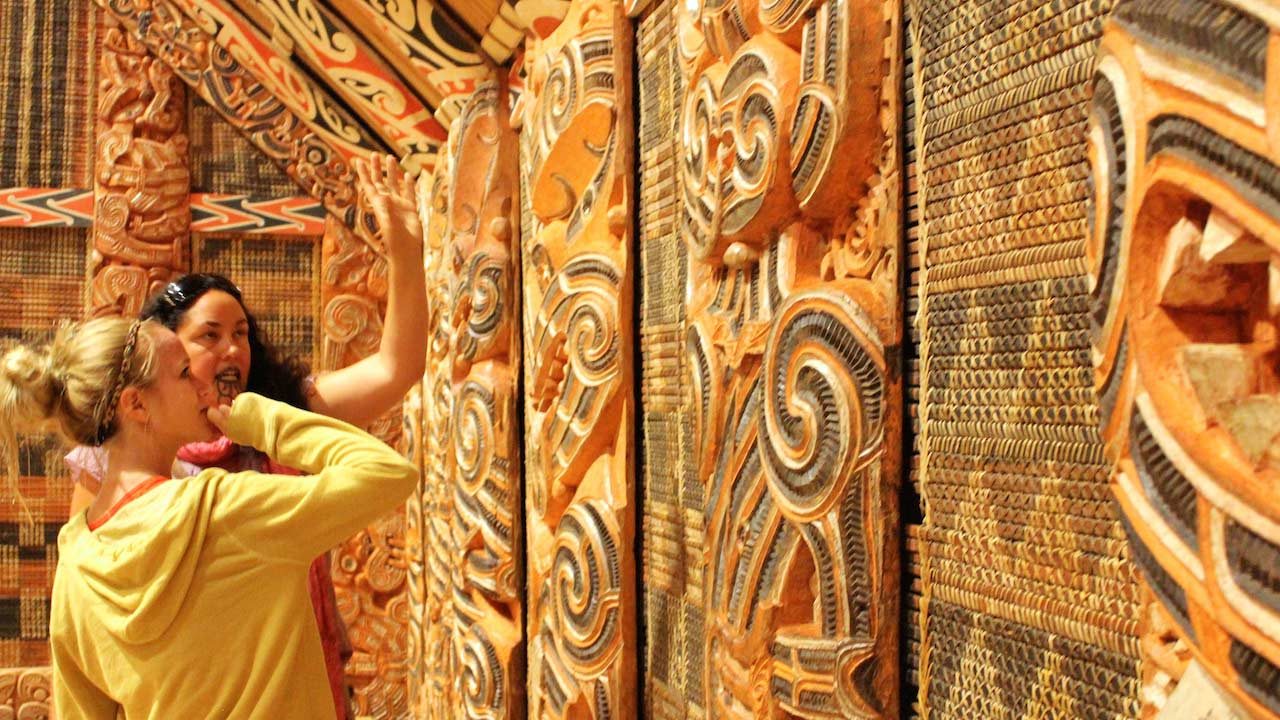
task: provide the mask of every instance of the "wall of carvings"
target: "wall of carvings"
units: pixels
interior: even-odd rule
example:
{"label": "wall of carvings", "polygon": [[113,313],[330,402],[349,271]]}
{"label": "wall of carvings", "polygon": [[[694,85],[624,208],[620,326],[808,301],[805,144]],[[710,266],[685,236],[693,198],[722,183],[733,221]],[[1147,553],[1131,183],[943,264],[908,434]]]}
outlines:
{"label": "wall of carvings", "polygon": [[[372,148],[394,147],[419,167],[431,338],[424,381],[374,430],[415,457],[424,479],[408,505],[336,550],[333,577],[357,653],[348,667],[359,712],[381,718],[1154,717],[1194,660],[1254,716],[1280,717],[1279,513],[1272,442],[1280,433],[1274,366],[1280,170],[1273,58],[1280,7],[1265,0],[691,0],[527,0],[453,4],[270,0],[97,0],[120,26],[99,32],[92,218],[39,189],[7,197],[8,207],[46,205],[90,230],[89,311],[132,312],[146,291],[188,266],[192,202],[233,209],[236,199],[192,200],[183,85],[219,117],[280,168],[262,183],[295,182],[328,213],[314,274],[318,365],[339,368],[377,348],[387,293],[386,258],[364,235],[348,161]],[[44,699],[39,673],[0,676],[0,711]]]}

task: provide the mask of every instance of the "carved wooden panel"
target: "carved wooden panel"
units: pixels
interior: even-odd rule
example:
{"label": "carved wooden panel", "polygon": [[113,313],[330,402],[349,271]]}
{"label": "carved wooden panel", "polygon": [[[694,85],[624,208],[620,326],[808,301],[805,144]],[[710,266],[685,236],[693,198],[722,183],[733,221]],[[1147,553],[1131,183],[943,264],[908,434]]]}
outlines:
{"label": "carved wooden panel", "polygon": [[632,231],[631,29],[618,3],[604,0],[574,1],[563,21],[547,36],[532,35],[526,42],[522,137],[528,233],[523,239],[526,487],[530,716],[544,718],[611,718],[636,716],[636,599],[632,546],[634,537],[631,237]]}
{"label": "carved wooden panel", "polygon": [[0,670],[0,720],[54,720],[52,692],[52,669],[43,667],[35,668],[25,667]]}
{"label": "carved wooden panel", "polygon": [[898,487],[901,411],[899,279],[900,199],[897,77],[900,55],[898,4],[861,0],[760,3],[734,0],[682,4],[678,18],[684,90],[680,124],[682,233],[690,251],[686,350],[692,378],[695,459],[705,492],[706,695],[709,715],[717,717],[894,717],[898,711]]}
{"label": "carved wooden panel", "polygon": [[[409,604],[405,550],[405,511],[394,511],[340,545],[332,554],[332,574],[339,610],[344,620],[354,652],[346,667],[347,683],[355,689],[355,713],[380,718],[401,718],[408,708]],[[321,293],[321,369],[329,370],[347,366],[375,352],[379,344],[388,288],[387,261],[333,217],[328,217],[322,248]],[[399,406],[372,424],[370,432],[395,447],[404,428]]]}
{"label": "carved wooden panel", "polygon": [[188,265],[190,227],[190,179],[186,125],[185,88],[172,71],[114,21],[105,20],[100,55],[94,150],[94,222],[90,263],[91,283],[86,311],[90,315],[136,315],[146,298]]}
{"label": "carved wooden panel", "polygon": [[422,497],[425,556],[423,602],[426,668],[417,691],[420,716],[446,718],[516,718],[524,716],[523,562],[517,391],[519,352],[518,240],[515,231],[518,140],[508,121],[505,93],[495,81],[477,87],[452,126],[447,149],[429,184],[420,187],[426,207],[428,290],[427,322],[432,329],[424,387],[425,451],[433,460],[425,469]]}
{"label": "carved wooden panel", "polygon": [[1093,183],[1089,243],[1095,377],[1108,456],[1114,464],[1113,487],[1132,555],[1155,602],[1143,615],[1144,714],[1153,715],[1193,656],[1256,717],[1280,718],[1280,404],[1275,360],[1280,286],[1280,124],[1274,116],[1280,88],[1272,63],[1280,40],[1280,3],[1204,0],[1117,3],[1098,54],[1089,125]]}

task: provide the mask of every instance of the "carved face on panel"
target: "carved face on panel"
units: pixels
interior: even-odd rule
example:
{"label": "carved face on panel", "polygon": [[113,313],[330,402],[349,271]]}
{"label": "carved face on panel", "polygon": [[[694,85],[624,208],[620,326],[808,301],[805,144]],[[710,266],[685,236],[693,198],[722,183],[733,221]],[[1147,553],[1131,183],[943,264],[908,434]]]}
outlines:
{"label": "carved face on panel", "polygon": [[851,204],[883,180],[874,175],[883,150],[881,75],[885,67],[883,39],[886,24],[852,22],[852,18],[881,18],[881,8],[858,0],[832,0],[802,23],[811,2],[767,3],[757,8],[754,2],[719,1],[678,8],[682,55],[689,83],[681,113],[681,174],[686,236],[691,252],[702,261],[734,265],[744,251],[754,255],[798,214],[815,219],[848,218]]}
{"label": "carved face on panel", "polygon": [[[893,113],[881,107],[891,80],[894,17],[890,5],[852,0],[789,3],[748,0],[711,0],[678,5],[677,17],[685,93],[681,108],[679,163],[683,237],[690,251],[686,345],[695,429],[694,454],[706,498],[705,605],[707,631],[705,684],[710,714],[717,717],[880,717],[896,703],[896,582],[891,580],[896,555],[884,552],[881,538],[895,531],[895,494],[896,448],[886,440],[898,423],[893,410],[896,381],[889,375],[884,342],[897,330],[895,266],[848,261],[844,239],[856,235],[881,254],[898,243],[896,208],[886,198],[898,192]],[[894,220],[881,226],[867,220],[877,212]]]}
{"label": "carved face on panel", "polygon": [[[531,429],[542,438],[538,448],[542,468],[548,478],[573,478],[604,443],[611,443],[617,417],[606,413],[618,390],[621,357],[617,342],[621,272],[628,249],[622,241],[630,222],[620,205],[624,187],[617,179],[617,150],[612,25],[586,29],[552,54],[531,59],[533,75],[546,78],[526,121],[533,123],[529,199],[538,224],[538,241],[528,257],[529,275],[525,280],[531,308],[537,308],[530,337]],[[534,504],[544,507],[554,499],[542,496],[540,485],[533,493]]]}
{"label": "carved face on panel", "polygon": [[[1091,108],[1090,152],[1094,190],[1089,241],[1096,382],[1108,455],[1115,464],[1114,489],[1135,559],[1154,597],[1194,656],[1254,714],[1280,718],[1280,574],[1280,324],[1280,127],[1271,111],[1280,88],[1266,69],[1267,46],[1276,42],[1276,29],[1238,3],[1214,3],[1211,26],[1200,2],[1178,2],[1158,12],[1137,1],[1116,8],[1100,50]],[[1154,667],[1177,678],[1183,669],[1148,654]]]}
{"label": "carved face on panel", "polygon": [[456,350],[454,361],[459,373],[472,364],[509,351],[508,344],[511,327],[504,303],[509,301],[514,290],[508,246],[512,239],[511,205],[508,193],[493,193],[503,137],[498,110],[498,89],[490,85],[481,88],[472,96],[458,121],[458,142],[452,148],[456,150],[455,171],[448,200],[449,240],[458,279],[450,321]]}

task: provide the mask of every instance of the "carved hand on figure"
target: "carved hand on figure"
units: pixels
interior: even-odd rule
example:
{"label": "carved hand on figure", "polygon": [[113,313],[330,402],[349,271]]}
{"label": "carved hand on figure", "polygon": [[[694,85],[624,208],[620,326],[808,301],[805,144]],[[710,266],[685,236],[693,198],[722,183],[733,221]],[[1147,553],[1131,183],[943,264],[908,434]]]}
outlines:
{"label": "carved hand on figure", "polygon": [[376,226],[362,228],[382,242],[390,258],[419,257],[422,251],[422,231],[414,191],[414,183],[401,168],[393,156],[374,153],[368,161],[357,159],[354,164],[358,177],[357,186],[363,205],[369,213]]}

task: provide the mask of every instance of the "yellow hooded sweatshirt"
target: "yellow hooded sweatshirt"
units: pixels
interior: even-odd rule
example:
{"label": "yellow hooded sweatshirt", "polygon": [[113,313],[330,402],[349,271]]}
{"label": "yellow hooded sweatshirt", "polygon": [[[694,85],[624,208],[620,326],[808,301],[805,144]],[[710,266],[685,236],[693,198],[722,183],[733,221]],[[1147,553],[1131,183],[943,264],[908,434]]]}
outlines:
{"label": "yellow hooded sweatshirt", "polygon": [[341,421],[306,412],[244,392],[233,403],[227,433],[233,441],[260,449],[279,462],[313,475],[287,476],[208,469],[189,479],[162,482],[125,505],[94,532],[82,512],[61,529],[50,624],[56,710],[61,720],[114,719],[119,708],[129,720],[184,720],[198,718],[333,719],[335,711],[307,586],[307,571],[312,560],[405,500],[417,482],[417,470],[385,444]]}

